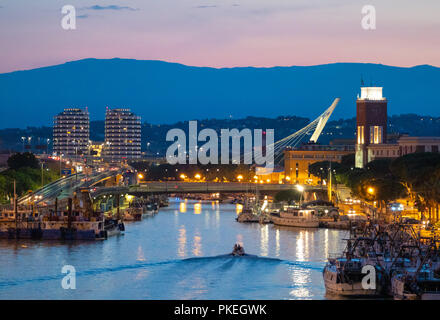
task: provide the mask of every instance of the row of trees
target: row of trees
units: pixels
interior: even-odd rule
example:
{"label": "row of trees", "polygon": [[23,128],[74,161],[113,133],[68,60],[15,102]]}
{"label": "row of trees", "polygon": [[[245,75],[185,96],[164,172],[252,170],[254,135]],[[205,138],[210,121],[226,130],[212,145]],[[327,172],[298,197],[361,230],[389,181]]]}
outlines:
{"label": "row of trees", "polygon": [[[440,186],[440,154],[436,153],[413,153],[394,159],[377,159],[367,164],[365,168],[355,168],[354,163],[354,155],[348,155],[343,158],[341,163],[331,163],[333,178],[332,183],[342,183],[351,189],[352,194],[367,201],[377,201],[380,207],[385,207],[391,202],[397,199],[408,197],[413,201],[421,212],[425,212],[430,220],[439,220]],[[312,174],[322,178],[327,179],[330,166],[329,161],[313,163],[309,169]]]}
{"label": "row of trees", "polygon": [[11,156],[8,160],[8,169],[0,173],[0,203],[8,203],[13,196],[14,192],[14,180],[16,183],[16,192],[19,197],[30,190],[35,190],[41,187],[41,176],[43,173],[43,180],[45,184],[55,180],[59,177],[58,172],[53,170],[41,170],[40,163],[32,153],[27,152],[23,153],[17,153]]}

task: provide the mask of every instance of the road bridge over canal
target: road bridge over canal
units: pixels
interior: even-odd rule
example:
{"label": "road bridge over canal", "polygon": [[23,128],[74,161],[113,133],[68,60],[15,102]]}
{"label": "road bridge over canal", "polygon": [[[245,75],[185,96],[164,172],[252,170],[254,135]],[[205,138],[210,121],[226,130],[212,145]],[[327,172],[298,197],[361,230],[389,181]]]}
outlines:
{"label": "road bridge over canal", "polygon": [[[254,192],[257,190],[261,193],[266,194],[275,193],[284,190],[291,190],[296,188],[296,186],[292,184],[260,184],[246,183],[224,182],[149,182],[138,185],[128,186],[102,187],[97,188],[91,192],[93,197],[98,197],[104,195],[128,194],[137,195],[164,194],[170,194],[205,193],[237,193]],[[304,191],[323,190],[323,187],[311,186],[304,186]]]}

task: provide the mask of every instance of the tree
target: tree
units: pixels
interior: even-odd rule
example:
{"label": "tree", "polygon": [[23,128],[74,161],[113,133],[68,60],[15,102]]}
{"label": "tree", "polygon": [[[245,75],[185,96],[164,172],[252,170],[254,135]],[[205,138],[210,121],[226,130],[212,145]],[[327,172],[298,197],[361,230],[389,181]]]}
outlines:
{"label": "tree", "polygon": [[350,167],[350,169],[346,171],[343,169],[339,171],[338,177],[345,185],[351,189],[353,195],[365,200],[366,201],[376,201],[380,208],[386,208],[389,202],[406,196],[406,190],[398,178],[394,176],[390,169],[391,161],[390,159],[378,159],[370,162],[363,168],[358,168]]}
{"label": "tree", "polygon": [[350,153],[341,157],[341,163],[340,161],[341,169],[344,169],[344,171],[347,171],[354,167],[355,167],[355,155],[354,153]]}
{"label": "tree", "polygon": [[417,203],[418,209],[422,212],[428,209],[429,219],[431,219],[433,208],[436,210],[436,214],[438,217],[438,201],[440,198],[440,188],[438,180],[440,177],[440,154],[436,153],[415,153],[406,155],[398,158],[393,161],[390,166],[391,171],[407,189],[407,192],[415,203]]}
{"label": "tree", "polygon": [[321,179],[321,181],[324,179],[328,179],[330,166],[331,167],[332,171],[333,182],[337,182],[335,174],[340,170],[341,166],[338,162],[320,161],[321,162],[316,162],[309,165],[309,169],[308,169],[311,174]]}
{"label": "tree", "polygon": [[17,170],[25,167],[34,168],[34,169],[39,167],[39,162],[36,158],[34,154],[29,152],[24,152],[26,153],[16,153],[9,157],[7,161],[8,167],[11,169]]}
{"label": "tree", "polygon": [[292,189],[290,190],[284,190],[280,191],[276,194],[274,198],[275,202],[286,202],[299,201],[301,197],[301,195],[299,191]]}
{"label": "tree", "polygon": [[389,176],[389,178],[392,174],[390,170],[390,165],[392,161],[391,159],[377,159],[368,163],[365,167],[366,171],[372,176],[379,177],[385,177]]}

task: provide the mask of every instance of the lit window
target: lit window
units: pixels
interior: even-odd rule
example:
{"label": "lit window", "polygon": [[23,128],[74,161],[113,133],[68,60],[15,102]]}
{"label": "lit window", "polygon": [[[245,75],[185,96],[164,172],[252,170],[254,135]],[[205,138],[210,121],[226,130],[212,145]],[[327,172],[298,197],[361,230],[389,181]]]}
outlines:
{"label": "lit window", "polygon": [[382,126],[371,126],[370,129],[370,143],[375,144],[381,144],[383,141],[383,133]]}
{"label": "lit window", "polygon": [[358,130],[357,135],[358,144],[364,144],[364,126],[358,126]]}

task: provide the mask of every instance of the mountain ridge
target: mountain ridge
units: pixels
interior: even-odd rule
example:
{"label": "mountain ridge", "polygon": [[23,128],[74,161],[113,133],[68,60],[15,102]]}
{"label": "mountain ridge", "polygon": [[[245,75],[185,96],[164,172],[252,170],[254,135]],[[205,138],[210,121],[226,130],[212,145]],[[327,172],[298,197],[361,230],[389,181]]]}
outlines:
{"label": "mountain ridge", "polygon": [[[0,128],[51,124],[54,115],[62,111],[66,107],[88,107],[92,120],[102,119],[105,112],[105,107],[125,107],[142,116],[142,120],[154,123],[171,123],[181,120],[204,118],[215,118],[255,116],[265,117],[282,114],[296,115],[313,119],[323,112],[337,96],[342,98],[332,118],[346,118],[355,116],[355,102],[362,79],[368,84],[384,86],[384,94],[389,100],[389,114],[418,112],[440,116],[440,99],[436,93],[440,84],[440,68],[428,65],[401,67],[370,63],[348,63],[344,62],[307,66],[243,67],[221,68],[188,66],[180,63],[157,60],[113,59],[87,58],[49,66],[0,74],[0,107],[3,115],[0,119]],[[15,111],[20,109],[20,117]]]}

